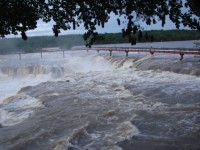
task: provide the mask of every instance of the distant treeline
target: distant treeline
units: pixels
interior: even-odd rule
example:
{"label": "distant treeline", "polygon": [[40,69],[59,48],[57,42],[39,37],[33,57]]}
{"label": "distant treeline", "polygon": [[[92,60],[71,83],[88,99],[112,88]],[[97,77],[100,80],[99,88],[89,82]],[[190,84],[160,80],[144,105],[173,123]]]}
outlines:
{"label": "distant treeline", "polygon": [[[34,52],[41,51],[42,48],[56,47],[60,47],[62,49],[69,49],[74,46],[78,46],[83,45],[86,43],[83,39],[83,35],[62,35],[57,37],[51,36],[45,36],[29,37],[27,41],[25,41],[20,38],[8,38],[0,39],[0,54],[4,53],[17,52],[21,51],[24,52]],[[154,41],[152,42],[167,41],[173,41],[194,40],[200,40],[200,31],[188,30],[153,30],[151,31],[146,31],[138,32],[134,35],[133,35],[136,42],[147,42]],[[129,37],[123,37],[123,33],[106,33],[104,34],[99,34],[99,36],[95,43],[96,44],[105,44],[124,43],[129,43]]]}
{"label": "distant treeline", "polygon": [[1,55],[2,53],[21,52],[35,52],[40,51],[43,49],[41,48],[59,47],[62,49],[69,49],[74,46],[79,45],[84,45],[85,43],[85,42],[82,37],[82,35],[60,35],[59,37],[49,36],[42,36],[30,37],[25,41],[20,38],[8,38],[0,39],[0,51]]}
{"label": "distant treeline", "polygon": [[[192,30],[154,30],[150,31],[146,31],[138,32],[134,35],[133,36],[137,43],[138,42],[150,42],[171,41],[175,41],[194,40],[200,40],[200,31]],[[129,43],[129,37],[123,37],[122,33],[104,33],[106,34],[101,34],[96,42],[96,44],[106,44],[123,43]]]}

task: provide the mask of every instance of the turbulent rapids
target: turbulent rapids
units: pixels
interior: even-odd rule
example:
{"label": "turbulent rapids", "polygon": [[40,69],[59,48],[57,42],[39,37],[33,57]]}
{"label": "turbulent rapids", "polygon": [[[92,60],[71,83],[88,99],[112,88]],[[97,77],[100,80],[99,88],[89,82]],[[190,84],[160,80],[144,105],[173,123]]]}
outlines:
{"label": "turbulent rapids", "polygon": [[116,53],[110,58],[108,53],[101,53],[81,51],[74,52],[66,52],[64,59],[61,52],[45,53],[42,59],[38,54],[27,54],[23,55],[20,61],[17,55],[2,55],[0,59],[0,149],[3,150],[68,150],[163,150],[200,150],[200,90],[200,61],[192,56],[185,57],[183,61],[179,61],[179,56],[172,56],[160,55],[152,56],[146,53],[135,53],[126,58],[119,53]]}

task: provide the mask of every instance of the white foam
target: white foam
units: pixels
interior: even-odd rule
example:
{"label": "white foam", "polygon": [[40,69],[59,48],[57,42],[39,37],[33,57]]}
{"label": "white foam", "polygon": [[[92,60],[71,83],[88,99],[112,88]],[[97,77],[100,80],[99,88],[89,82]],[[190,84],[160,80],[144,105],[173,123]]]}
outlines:
{"label": "white foam", "polygon": [[0,109],[0,124],[4,126],[12,126],[18,124],[22,122],[26,119],[30,117],[30,116],[34,114],[34,110],[33,109],[37,108],[41,108],[45,106],[38,100],[34,98],[27,95],[21,94],[19,94],[19,95],[8,98],[6,102]]}
{"label": "white foam", "polygon": [[6,98],[16,94],[22,87],[30,86],[34,86],[42,82],[44,82],[52,79],[51,78],[49,75],[37,76],[35,77],[31,75],[30,75],[28,76],[27,76],[23,78],[13,78],[7,77],[0,81],[0,104],[2,104]]}
{"label": "white foam", "polygon": [[3,108],[10,109],[27,109],[34,108],[43,107],[43,104],[38,100],[34,98],[29,96],[22,93],[23,94],[18,94],[15,96],[11,97],[7,99],[6,104]]}
{"label": "white foam", "polygon": [[18,124],[22,122],[26,119],[30,117],[34,112],[33,110],[28,110],[18,113],[10,112],[0,109],[0,124],[3,126],[13,126]]}
{"label": "white foam", "polygon": [[65,150],[69,148],[72,144],[70,143],[68,138],[62,138],[64,139],[60,139],[57,143],[53,149],[54,150]]}
{"label": "white foam", "polygon": [[123,64],[124,65],[120,68],[126,69],[127,68],[132,68],[134,64],[132,59],[130,59],[126,60]]}
{"label": "white foam", "polygon": [[116,143],[120,141],[122,141],[126,139],[130,139],[131,137],[139,134],[140,132],[137,127],[130,122],[131,121],[127,121],[125,122],[124,122],[118,125],[117,128],[113,131],[114,132],[110,134],[106,134],[106,139],[112,143]]}

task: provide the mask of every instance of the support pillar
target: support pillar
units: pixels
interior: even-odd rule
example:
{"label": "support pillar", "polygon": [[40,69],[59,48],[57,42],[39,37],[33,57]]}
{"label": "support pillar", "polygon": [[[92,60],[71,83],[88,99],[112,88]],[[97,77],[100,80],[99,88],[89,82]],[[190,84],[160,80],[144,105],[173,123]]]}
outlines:
{"label": "support pillar", "polygon": [[63,49],[63,59],[65,56],[64,50]]}
{"label": "support pillar", "polygon": [[21,60],[21,53],[19,53],[19,60]]}
{"label": "support pillar", "polygon": [[40,53],[41,55],[41,59],[43,56],[42,55],[42,51]]}
{"label": "support pillar", "polygon": [[153,55],[154,53],[154,51],[150,50],[150,54]]}
{"label": "support pillar", "polygon": [[181,54],[180,52],[181,59],[180,57],[180,61],[184,60],[183,59],[184,54]]}
{"label": "support pillar", "polygon": [[125,49],[126,57],[128,57],[128,52],[130,51],[126,50]]}
{"label": "support pillar", "polygon": [[110,58],[112,55],[112,50],[109,50],[110,54]]}

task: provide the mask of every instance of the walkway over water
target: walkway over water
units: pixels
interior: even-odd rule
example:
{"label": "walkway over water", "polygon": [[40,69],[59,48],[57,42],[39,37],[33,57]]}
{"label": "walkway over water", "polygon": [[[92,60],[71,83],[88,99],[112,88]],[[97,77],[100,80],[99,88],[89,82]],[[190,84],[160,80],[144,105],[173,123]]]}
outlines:
{"label": "walkway over water", "polygon": [[[112,52],[124,52],[126,53],[126,57],[128,57],[128,53],[131,52],[148,52],[153,55],[154,53],[171,54],[179,54],[181,56],[180,60],[182,60],[184,55],[193,55],[198,56],[196,55],[200,56],[200,48],[154,48],[138,47],[139,48],[135,47],[95,47],[91,48],[81,48],[79,49],[90,50],[96,50],[97,52],[102,51],[108,51],[110,52],[110,56],[112,56]],[[77,48],[76,50],[78,50]]]}

